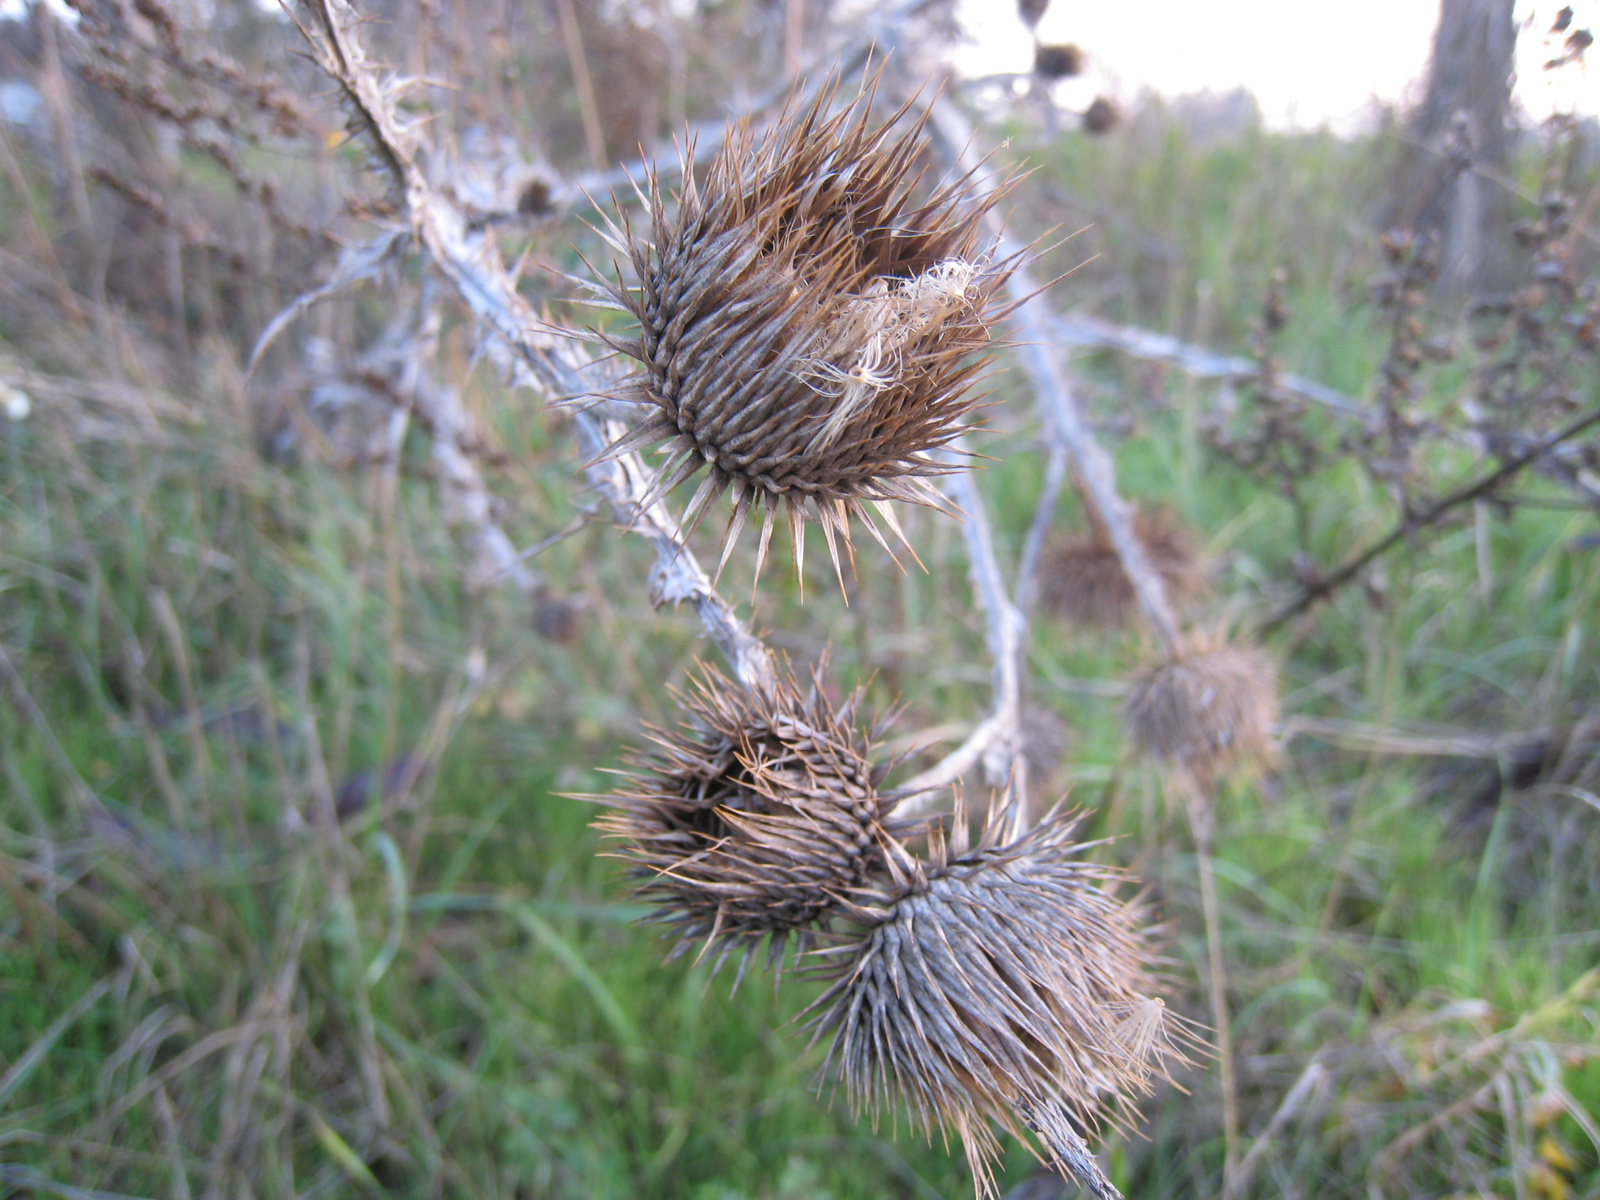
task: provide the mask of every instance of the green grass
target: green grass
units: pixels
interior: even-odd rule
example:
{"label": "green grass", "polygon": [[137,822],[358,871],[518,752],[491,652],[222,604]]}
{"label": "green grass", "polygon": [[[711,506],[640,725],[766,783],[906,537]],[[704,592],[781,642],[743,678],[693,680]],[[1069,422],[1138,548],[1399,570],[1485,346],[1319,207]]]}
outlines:
{"label": "green grass", "polygon": [[[581,633],[567,645],[541,638],[521,596],[471,583],[470,554],[442,520],[424,433],[412,431],[397,467],[338,471],[316,455],[266,462],[226,386],[195,387],[190,422],[92,432],[86,403],[39,404],[30,420],[0,430],[0,1184],[24,1194],[579,1197],[799,1200],[965,1196],[971,1187],[959,1150],[869,1125],[813,1091],[817,1060],[796,1020],[816,985],[756,973],[738,990],[664,951],[571,793],[596,792],[644,723],[676,719],[666,689],[706,650],[688,613],[653,612],[643,591],[650,555],[598,522],[535,560],[551,593],[582,600]],[[1281,768],[1221,793],[1215,856],[1247,1149],[1313,1063],[1326,1077],[1277,1128],[1247,1195],[1525,1195],[1594,1194],[1600,1169],[1583,1123],[1600,1110],[1593,967],[1600,930],[1597,813],[1579,797],[1535,788],[1469,813],[1489,766],[1345,749],[1306,733],[1289,743]],[[1081,287],[1120,314],[1237,348],[1273,268],[1289,261],[1294,321],[1282,337],[1286,365],[1359,393],[1383,348],[1357,284],[1371,252],[1355,219],[1386,169],[1383,146],[1261,134],[1207,149],[1142,126],[1128,142],[1068,140],[1042,174],[1118,216]],[[1381,594],[1348,588],[1282,650],[1288,713],[1418,730],[1437,724],[1491,733],[1572,722],[1594,711],[1600,555],[1571,547],[1592,516],[1530,509],[1490,522],[1487,588],[1472,526],[1454,527],[1384,560]],[[869,546],[847,610],[814,543],[805,605],[781,551],[763,580],[756,621],[802,660],[832,641],[836,671],[908,706],[896,734],[978,713],[987,696],[981,625],[952,523],[913,513],[906,526],[929,571],[898,574]],[[1193,841],[1156,773],[1128,762],[1111,693],[1149,651],[1138,634],[1073,631],[1040,618],[1030,662],[1033,695],[1072,730],[1059,778],[1112,858],[1140,874],[1167,924],[1175,1006],[1206,1022],[1204,939]],[[1175,505],[1219,561],[1216,621],[1282,594],[1296,548],[1288,506],[1211,456],[1194,431],[1206,391],[1174,381],[1117,447],[1125,490]],[[567,526],[583,503],[562,423],[465,368],[467,338],[454,332],[444,354],[507,462],[494,473],[515,539],[528,545]],[[1146,1105],[1145,1140],[1109,1137],[1115,1179],[1131,1197],[1216,1195],[1224,1157],[1217,1071],[1204,1062]],[[982,477],[1007,562],[1016,560],[1041,468],[1028,424],[997,416]],[[1388,528],[1393,506],[1352,468],[1319,479],[1311,549],[1331,563]],[[335,826],[326,817],[343,783],[405,757],[417,767],[409,787]],[[1145,396],[1136,367],[1101,356],[1078,365],[1090,395]],[[1014,1146],[1005,1180],[1025,1179],[1031,1160]],[[725,591],[747,596],[747,552]]]}

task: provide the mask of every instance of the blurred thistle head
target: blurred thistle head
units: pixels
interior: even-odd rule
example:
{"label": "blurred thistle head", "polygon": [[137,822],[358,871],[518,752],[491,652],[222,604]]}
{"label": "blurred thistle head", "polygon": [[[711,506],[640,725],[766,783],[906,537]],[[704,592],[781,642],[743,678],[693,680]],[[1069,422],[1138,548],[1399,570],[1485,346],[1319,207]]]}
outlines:
{"label": "blurred thistle head", "polygon": [[805,519],[821,524],[838,573],[838,536],[851,548],[850,519],[856,516],[885,548],[889,545],[865,508],[874,504],[892,533],[905,542],[888,501],[909,501],[950,510],[929,479],[955,468],[931,455],[960,434],[974,404],[971,389],[989,354],[998,293],[1013,264],[990,262],[982,219],[1010,185],[985,192],[971,174],[930,183],[922,132],[927,116],[911,117],[908,104],[876,126],[871,88],[830,117],[836,87],[826,87],[809,105],[788,108],[759,135],[746,120],[733,128],[701,177],[686,153],[681,191],[670,211],[653,170],[648,183],[649,237],[609,222],[606,239],[630,260],[637,285],[607,284],[604,289],[638,324],[637,334],[604,340],[639,365],[617,394],[652,410],[642,424],[611,447],[613,455],[665,443],[666,461],[651,500],[705,470],[682,520],[690,530],[725,491],[732,493],[719,573],[751,512],[765,513],[756,566],[758,576],[781,503],[789,520],[799,568]]}
{"label": "blurred thistle head", "polygon": [[549,641],[565,644],[575,641],[582,631],[585,604],[583,597],[569,597],[560,595],[547,589],[540,589],[536,596],[534,612],[534,628],[539,635]]}
{"label": "blurred thistle head", "polygon": [[947,838],[932,836],[928,863],[914,864],[904,880],[856,895],[845,915],[861,928],[812,953],[830,984],[809,1009],[815,1039],[831,1038],[823,1075],[842,1085],[854,1112],[905,1101],[914,1127],[960,1134],[980,1198],[995,1195],[992,1167],[1000,1149],[995,1127],[1019,1137],[1031,1129],[1044,1144],[1047,1160],[1069,1170],[1100,1196],[1116,1196],[1084,1141],[1112,1101],[1149,1093],[1192,1039],[1157,994],[1146,912],[1116,893],[1128,881],[1120,871],[1078,859],[1085,846],[1072,840],[1078,816],[1055,811],[1017,840],[1002,843],[1012,806],[994,805],[975,844],[969,844],[966,817],[959,803]]}
{"label": "blurred thistle head", "polygon": [[891,820],[879,785],[893,763],[872,761],[873,745],[883,725],[868,729],[858,723],[859,690],[835,708],[822,688],[823,666],[804,689],[787,673],[771,689],[746,690],[706,666],[685,693],[676,693],[688,721],[677,731],[654,731],[656,750],[633,757],[625,785],[600,800],[613,809],[596,826],[621,844],[616,852],[639,882],[639,894],[658,905],[658,918],[675,927],[674,957],[697,944],[719,967],[731,954],[740,957],[740,978],[760,941],[769,936],[769,963],[781,959],[789,934],[805,935],[890,856],[904,856],[895,839],[907,829]]}
{"label": "blurred thistle head", "polygon": [[1200,775],[1248,769],[1273,760],[1273,728],[1279,717],[1278,674],[1273,658],[1257,646],[1230,644],[1219,634],[1193,638],[1178,655],[1143,672],[1135,681],[1123,707],[1124,724],[1133,746],[1142,754]]}
{"label": "blurred thistle head", "polygon": [[1037,25],[1049,7],[1050,0],[1017,0],[1017,7],[1019,19],[1030,29]]}
{"label": "blurred thistle head", "polygon": [[1121,119],[1120,111],[1114,102],[1103,96],[1095,98],[1082,115],[1082,126],[1085,132],[1094,135],[1102,135],[1109,132],[1118,125]]}
{"label": "blurred thistle head", "polygon": [[[1104,627],[1122,626],[1136,607],[1135,591],[1104,529],[1097,527],[1052,545],[1040,563],[1039,599],[1050,611],[1074,623]],[[1205,594],[1206,576],[1194,535],[1168,508],[1140,509],[1135,516],[1135,532],[1172,603],[1181,608]]]}
{"label": "blurred thistle head", "polygon": [[1080,47],[1072,43],[1058,44],[1035,43],[1034,73],[1042,79],[1051,80],[1074,77],[1082,73],[1084,65],[1084,53]]}

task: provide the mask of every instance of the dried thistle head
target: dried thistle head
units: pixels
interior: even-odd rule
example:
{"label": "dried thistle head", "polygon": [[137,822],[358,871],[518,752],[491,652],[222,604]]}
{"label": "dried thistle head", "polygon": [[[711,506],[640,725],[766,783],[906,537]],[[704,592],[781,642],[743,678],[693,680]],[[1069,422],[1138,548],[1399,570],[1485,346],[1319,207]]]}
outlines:
{"label": "dried thistle head", "polygon": [[685,510],[684,525],[692,529],[715,500],[731,489],[733,509],[723,541],[722,565],[752,510],[765,513],[756,570],[759,575],[780,503],[788,514],[799,566],[804,519],[821,524],[838,572],[837,534],[850,546],[849,518],[858,517],[881,544],[888,545],[864,507],[871,502],[903,543],[888,500],[948,507],[928,480],[952,468],[930,455],[958,435],[974,402],[969,391],[990,347],[997,294],[1012,264],[987,262],[982,217],[1007,189],[984,193],[970,175],[925,187],[921,117],[911,119],[904,108],[875,128],[870,90],[830,117],[831,88],[812,103],[786,112],[759,137],[747,121],[735,126],[701,178],[686,158],[682,191],[670,213],[653,173],[648,183],[651,232],[642,238],[626,223],[610,226],[606,238],[631,260],[637,286],[607,285],[608,294],[639,324],[636,335],[606,341],[639,365],[619,394],[653,410],[640,426],[612,447],[613,454],[665,443],[666,459],[655,496],[704,470],[707,475]]}
{"label": "dried thistle head", "polygon": [[821,971],[832,983],[809,1009],[815,1039],[832,1039],[823,1072],[843,1087],[853,1110],[879,1112],[897,1096],[909,1106],[912,1122],[931,1138],[934,1127],[961,1135],[980,1199],[995,1195],[992,1166],[1000,1150],[994,1126],[1021,1138],[1024,1127],[1039,1135],[1051,1160],[1071,1171],[1100,1196],[1116,1196],[1079,1132],[1095,1128],[1109,1099],[1147,1094],[1191,1039],[1156,993],[1145,911],[1116,894],[1127,878],[1119,871],[1075,858],[1084,847],[1071,839],[1078,817],[1057,811],[1015,841],[1000,844],[1010,807],[994,806],[976,845],[968,845],[965,815],[958,806],[949,841],[934,836],[927,864],[912,863],[897,883],[862,892],[847,911],[862,929],[812,956],[832,959]]}
{"label": "dried thistle head", "polygon": [[740,957],[740,976],[761,939],[770,935],[769,961],[780,960],[789,934],[804,935],[833,910],[842,894],[859,887],[891,851],[902,827],[892,822],[878,785],[893,764],[873,762],[873,743],[881,729],[858,725],[859,691],[836,707],[826,698],[819,673],[805,690],[788,674],[771,689],[747,691],[705,666],[686,693],[677,694],[689,720],[680,730],[654,732],[655,751],[634,757],[625,785],[600,799],[613,809],[596,826],[621,844],[616,852],[639,882],[639,894],[659,905],[658,918],[675,927],[674,957],[697,944],[720,965],[730,954]]}
{"label": "dried thistle head", "polygon": [[1260,647],[1227,643],[1220,635],[1195,638],[1179,655],[1147,670],[1136,680],[1123,706],[1124,724],[1132,744],[1140,753],[1199,774],[1243,769],[1271,761],[1273,754],[1272,730],[1279,717],[1278,674],[1274,660]]}
{"label": "dried thistle head", "polygon": [[[1135,609],[1135,591],[1113,547],[1102,529],[1097,528],[1051,545],[1040,565],[1039,595],[1042,603],[1052,612],[1075,623],[1105,627],[1121,626]],[[1194,535],[1168,508],[1139,509],[1135,517],[1135,532],[1174,606],[1183,607],[1206,593],[1206,573]]]}

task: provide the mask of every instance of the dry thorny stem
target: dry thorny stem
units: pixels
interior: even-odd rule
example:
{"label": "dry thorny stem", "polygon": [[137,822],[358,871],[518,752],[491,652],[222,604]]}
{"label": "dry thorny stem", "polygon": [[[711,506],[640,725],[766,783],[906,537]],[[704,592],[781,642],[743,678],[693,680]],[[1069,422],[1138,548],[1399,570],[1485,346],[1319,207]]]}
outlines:
{"label": "dry thorny stem", "polygon": [[[1063,461],[1070,462],[1083,499],[1107,536],[1129,580],[1147,624],[1168,660],[1181,653],[1182,633],[1164,583],[1135,532],[1131,509],[1116,489],[1113,460],[1093,436],[1059,361],[1052,335],[1058,324],[1043,293],[1021,268],[1010,277],[1022,362],[1033,386],[1050,454],[1045,485],[1025,549],[1017,584],[1015,612],[1021,617],[1031,604],[1039,548],[1060,484]],[[1240,1129],[1236,1074],[1212,844],[1216,791],[1215,780],[1179,771],[1168,781],[1184,802],[1195,840],[1208,954],[1208,981],[1221,1078],[1225,1140],[1225,1181],[1231,1184],[1238,1172]],[[969,126],[948,101],[935,101],[933,126],[948,155],[967,168],[971,140]],[[1003,737],[1006,712],[997,702],[991,737]],[[1007,254],[1016,250],[1001,235],[998,253]]]}
{"label": "dry thorny stem", "polygon": [[[1161,579],[1134,530],[1130,507],[1117,491],[1113,461],[1094,436],[1055,353],[1051,333],[1055,321],[1047,299],[1026,268],[1019,268],[1010,275],[1007,288],[1016,307],[1015,318],[1022,361],[1034,389],[1046,440],[1066,456],[1098,521],[1102,524],[1133,587],[1141,611],[1165,654],[1174,655],[1180,643],[1179,625]],[[973,156],[971,126],[947,98],[934,101],[932,127],[945,152],[965,170],[980,170]],[[999,240],[997,254],[1016,255],[1020,248],[1008,241],[991,213]],[[1031,594],[1032,580],[1019,579],[1019,595]]]}
{"label": "dry thorny stem", "polygon": [[[994,558],[987,522],[976,486],[965,473],[959,478],[957,498],[969,514],[966,533],[974,576],[985,611],[995,678],[993,710],[952,754],[899,789],[909,797],[945,788],[978,762],[1018,764],[1027,614],[1034,598],[1039,550],[1069,461],[1135,589],[1139,605],[1164,652],[1170,656],[1179,648],[1179,627],[1162,582],[1134,531],[1129,507],[1116,490],[1112,460],[1092,434],[1051,345],[1055,321],[1046,299],[1025,268],[1017,267],[1008,279],[1023,364],[1032,383],[1050,450],[1049,468],[1013,592],[1007,596]],[[930,127],[943,153],[962,172],[972,172],[980,186],[998,187],[998,179],[984,170],[973,151],[970,126],[946,97],[933,100]],[[991,213],[1000,258],[1020,254]],[[905,811],[919,811],[929,805],[907,803]]]}

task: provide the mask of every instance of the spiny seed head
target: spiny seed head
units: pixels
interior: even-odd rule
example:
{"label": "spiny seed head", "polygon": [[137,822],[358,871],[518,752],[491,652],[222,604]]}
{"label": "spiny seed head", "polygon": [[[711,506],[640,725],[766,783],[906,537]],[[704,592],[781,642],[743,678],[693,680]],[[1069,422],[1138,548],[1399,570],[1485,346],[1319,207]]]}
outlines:
{"label": "spiny seed head", "polygon": [[[1122,626],[1134,609],[1136,596],[1122,564],[1104,531],[1096,529],[1053,544],[1040,564],[1040,600],[1050,611],[1074,623],[1106,627]],[[1140,509],[1135,518],[1135,533],[1173,603],[1181,608],[1205,594],[1207,579],[1194,536],[1168,508]]]}
{"label": "spiny seed head", "polygon": [[958,1132],[965,1146],[980,1198],[995,1195],[991,1166],[1000,1152],[994,1126],[1020,1137],[1025,1127],[1039,1134],[1050,1156],[1103,1196],[1115,1195],[1078,1132],[1095,1127],[1108,1099],[1148,1093],[1189,1038],[1155,993],[1145,912],[1116,894],[1126,878],[1121,872],[1074,857],[1085,848],[1071,839],[1078,817],[1056,811],[1018,840],[1000,844],[1010,808],[995,806],[976,845],[967,845],[965,814],[958,808],[949,841],[934,836],[928,864],[911,864],[901,885],[858,895],[847,914],[863,928],[812,954],[832,983],[810,1008],[814,1038],[832,1038],[823,1073],[842,1085],[853,1110],[871,1109],[874,1119],[896,1096],[908,1105],[914,1127]]}
{"label": "spiny seed head", "polygon": [[1219,634],[1196,638],[1175,657],[1147,670],[1137,679],[1124,704],[1123,719],[1130,740],[1138,752],[1201,775],[1244,769],[1271,761],[1273,754],[1272,730],[1279,716],[1278,675],[1274,660],[1259,647],[1227,643]]}
{"label": "spiny seed head", "polygon": [[756,570],[759,575],[780,501],[788,516],[799,562],[804,519],[820,522],[838,571],[837,534],[850,540],[849,519],[858,516],[881,544],[888,545],[864,508],[872,502],[898,537],[899,526],[886,501],[905,500],[948,509],[928,479],[952,469],[930,455],[958,435],[974,403],[969,391],[989,352],[998,292],[1013,264],[988,262],[982,218],[1008,188],[984,192],[970,175],[928,186],[922,132],[926,117],[910,118],[906,107],[875,127],[870,89],[831,117],[826,111],[836,92],[826,87],[812,104],[787,110],[759,136],[747,121],[735,126],[701,177],[685,156],[683,190],[670,210],[653,172],[648,182],[649,238],[638,236],[627,222],[609,227],[608,241],[631,260],[636,286],[606,285],[611,297],[638,322],[637,334],[606,341],[639,365],[619,394],[651,410],[642,424],[612,447],[612,454],[666,443],[658,496],[704,469],[706,477],[683,514],[689,528],[730,488],[733,508],[723,543],[723,564],[752,509],[766,512]]}
{"label": "spiny seed head", "polygon": [[710,667],[703,667],[687,693],[676,694],[689,719],[677,732],[655,731],[655,751],[634,757],[626,785],[600,800],[613,809],[596,826],[622,844],[616,854],[627,862],[643,896],[659,905],[659,919],[675,927],[674,957],[693,946],[714,954],[717,967],[731,954],[740,957],[740,976],[761,939],[771,934],[769,962],[780,960],[789,934],[804,935],[830,913],[841,895],[864,884],[904,828],[890,821],[878,785],[892,764],[872,761],[873,742],[881,728],[865,729],[857,723],[861,694],[853,693],[837,709],[825,695],[819,672],[804,691],[788,673],[772,688],[747,692]]}

